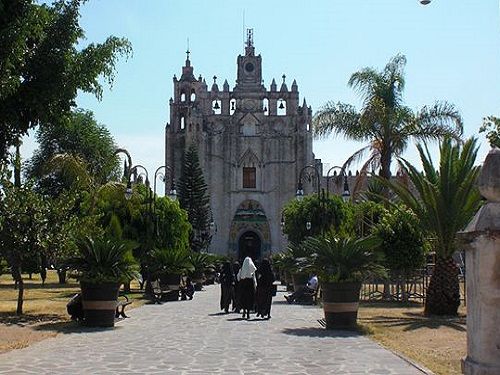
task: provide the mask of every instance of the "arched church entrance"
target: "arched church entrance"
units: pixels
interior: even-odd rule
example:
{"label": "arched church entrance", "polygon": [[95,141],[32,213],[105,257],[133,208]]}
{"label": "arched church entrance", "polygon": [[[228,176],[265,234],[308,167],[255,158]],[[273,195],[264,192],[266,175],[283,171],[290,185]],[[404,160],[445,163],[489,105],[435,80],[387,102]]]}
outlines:
{"label": "arched church entrance", "polygon": [[270,231],[267,217],[260,203],[255,200],[244,200],[239,205],[234,215],[231,226],[229,241],[230,256],[234,259],[242,260],[245,256],[249,256],[256,261],[264,257],[270,256]]}
{"label": "arched church entrance", "polygon": [[261,242],[260,238],[257,233],[251,231],[247,231],[242,234],[239,239],[238,244],[238,258],[241,260],[248,256],[252,258],[252,260],[257,261],[261,256]]}

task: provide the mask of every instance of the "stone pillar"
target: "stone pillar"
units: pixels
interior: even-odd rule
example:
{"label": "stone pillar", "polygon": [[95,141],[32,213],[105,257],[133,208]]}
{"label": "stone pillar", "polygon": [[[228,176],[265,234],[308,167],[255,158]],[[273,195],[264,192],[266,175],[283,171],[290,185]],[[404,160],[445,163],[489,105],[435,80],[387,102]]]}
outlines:
{"label": "stone pillar", "polygon": [[482,195],[487,201],[460,236],[461,242],[465,245],[466,255],[467,314],[467,356],[462,362],[462,372],[467,375],[500,375],[500,149],[496,148],[491,150],[486,159],[479,177],[479,189]]}

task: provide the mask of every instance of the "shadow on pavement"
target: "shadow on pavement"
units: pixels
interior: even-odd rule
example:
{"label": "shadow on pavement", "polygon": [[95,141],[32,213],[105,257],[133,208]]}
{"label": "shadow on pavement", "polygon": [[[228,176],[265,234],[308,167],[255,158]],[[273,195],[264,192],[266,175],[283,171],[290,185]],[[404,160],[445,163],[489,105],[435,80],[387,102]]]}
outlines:
{"label": "shadow on pavement", "polygon": [[281,331],[285,334],[297,336],[318,337],[358,337],[363,335],[356,331],[329,330],[324,328],[314,327],[304,327],[302,328],[286,328]]}
{"label": "shadow on pavement", "polygon": [[[33,327],[33,329],[41,331],[54,331],[60,333],[66,334],[79,333],[87,333],[100,332],[110,330],[117,330],[122,328],[121,326],[109,327],[86,327],[75,321],[60,321],[58,322],[51,322],[38,325]],[[119,321],[124,320],[120,319]]]}

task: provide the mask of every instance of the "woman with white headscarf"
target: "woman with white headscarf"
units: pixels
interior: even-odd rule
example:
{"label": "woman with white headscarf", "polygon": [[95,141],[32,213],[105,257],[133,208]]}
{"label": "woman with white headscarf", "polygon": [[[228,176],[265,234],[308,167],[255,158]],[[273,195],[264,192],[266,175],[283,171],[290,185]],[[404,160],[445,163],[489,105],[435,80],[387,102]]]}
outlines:
{"label": "woman with white headscarf", "polygon": [[255,299],[255,292],[256,282],[255,275],[256,267],[250,257],[245,257],[243,264],[237,275],[237,278],[239,282],[240,300],[241,307],[243,310],[243,318],[249,319],[250,315],[250,310],[254,309]]}

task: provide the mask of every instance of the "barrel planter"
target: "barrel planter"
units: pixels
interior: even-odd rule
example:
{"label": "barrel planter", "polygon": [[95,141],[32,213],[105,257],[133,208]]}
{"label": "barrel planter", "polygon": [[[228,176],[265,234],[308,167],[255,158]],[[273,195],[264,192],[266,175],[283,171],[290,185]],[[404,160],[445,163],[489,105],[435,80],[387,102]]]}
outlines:
{"label": "barrel planter", "polygon": [[293,288],[295,292],[299,290],[305,286],[309,280],[309,275],[306,273],[292,273],[291,278],[292,278]]}
{"label": "barrel planter", "polygon": [[326,329],[352,329],[356,328],[357,319],[359,304],[359,298],[361,283],[321,283],[323,306],[326,324]]}
{"label": "barrel planter", "polygon": [[179,298],[181,275],[177,274],[165,274],[160,277],[160,282],[162,289],[165,288],[171,290],[171,292],[167,294],[163,297],[165,301],[177,301]]}
{"label": "barrel planter", "polygon": [[113,327],[114,325],[115,315],[120,285],[120,283],[101,283],[97,284],[84,282],[80,282],[82,294],[82,304],[84,315],[84,325],[92,327]]}

